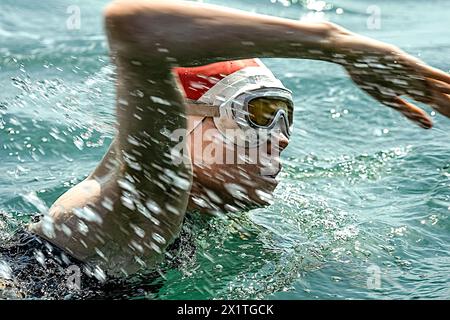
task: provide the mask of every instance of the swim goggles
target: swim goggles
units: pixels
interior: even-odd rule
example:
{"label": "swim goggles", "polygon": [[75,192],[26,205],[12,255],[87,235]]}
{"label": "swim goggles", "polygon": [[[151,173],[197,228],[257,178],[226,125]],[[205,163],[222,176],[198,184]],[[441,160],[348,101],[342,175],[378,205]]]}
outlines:
{"label": "swim goggles", "polygon": [[226,142],[230,142],[242,147],[255,147],[266,142],[275,134],[284,134],[288,139],[292,133],[293,119],[293,104],[292,93],[272,73],[267,67],[247,67],[224,78],[207,91],[199,100],[187,100],[186,115],[205,117],[212,117],[217,128]]}

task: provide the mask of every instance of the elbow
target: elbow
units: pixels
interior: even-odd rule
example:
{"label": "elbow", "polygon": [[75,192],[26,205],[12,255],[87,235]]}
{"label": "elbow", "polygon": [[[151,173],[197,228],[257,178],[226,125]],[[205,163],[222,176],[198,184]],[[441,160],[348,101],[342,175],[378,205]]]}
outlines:
{"label": "elbow", "polygon": [[135,28],[135,22],[137,19],[138,13],[134,7],[132,2],[118,1],[114,1],[106,6],[103,13],[104,19],[104,26],[108,37],[111,42],[126,42],[131,40],[134,32],[132,32]]}
{"label": "elbow", "polygon": [[180,26],[176,22],[179,15],[173,14],[173,8],[164,1],[154,0],[155,1],[137,0],[131,1],[117,0],[107,5],[104,11],[104,25],[112,51],[116,52],[121,51],[135,55],[144,54],[153,54],[155,50],[155,44],[171,42],[174,31]]}
{"label": "elbow", "polygon": [[119,55],[136,58],[140,61],[146,61],[150,64],[161,63],[161,61],[168,61],[166,55],[170,51],[170,57],[177,60],[183,58],[183,53],[188,46],[194,33],[190,31],[195,24],[191,15],[186,12],[184,3],[158,0],[137,0],[131,1],[121,0],[117,0],[106,6],[104,13],[104,23],[111,51],[115,56]]}
{"label": "elbow", "polygon": [[158,32],[158,20],[161,12],[153,2],[136,0],[137,1],[131,1],[117,0],[107,5],[104,11],[104,26],[110,42],[119,43],[125,43],[128,45],[138,45],[142,46],[143,44],[157,41],[156,37]]}
{"label": "elbow", "polygon": [[[109,23],[118,25],[122,25],[122,23],[128,23],[133,21],[132,19],[136,18],[143,12],[145,1],[135,1],[115,0],[107,5],[104,9],[103,13],[105,20],[108,26]],[[147,5],[147,10],[152,7]]]}

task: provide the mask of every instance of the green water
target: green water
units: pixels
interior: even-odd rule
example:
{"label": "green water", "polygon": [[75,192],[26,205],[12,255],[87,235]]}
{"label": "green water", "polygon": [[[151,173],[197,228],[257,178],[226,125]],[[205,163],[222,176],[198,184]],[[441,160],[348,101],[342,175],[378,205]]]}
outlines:
{"label": "green water", "polygon": [[[294,138],[283,155],[284,166],[273,206],[242,213],[226,221],[191,217],[187,224],[195,239],[196,253],[179,268],[165,271],[160,291],[148,297],[164,299],[210,299],[214,298],[273,299],[450,298],[450,120],[434,115],[435,128],[428,132],[414,126],[393,111],[379,105],[357,89],[338,66],[315,61],[264,60],[294,93],[296,105]],[[12,221],[26,220],[44,210],[60,195],[89,174],[105,152],[114,134],[114,69],[110,62],[102,25],[101,10],[108,1],[24,0],[0,0],[0,160],[0,211]],[[337,1],[329,1],[324,17],[354,31],[393,43],[436,67],[450,72],[450,2],[442,0],[368,1]],[[298,19],[310,11],[298,4],[286,6],[280,1],[207,1],[208,2]],[[81,10],[81,29],[67,30],[67,7],[77,4]],[[367,8],[374,3],[381,9],[381,29],[367,29]],[[343,8],[343,14],[336,14],[336,8]]]}

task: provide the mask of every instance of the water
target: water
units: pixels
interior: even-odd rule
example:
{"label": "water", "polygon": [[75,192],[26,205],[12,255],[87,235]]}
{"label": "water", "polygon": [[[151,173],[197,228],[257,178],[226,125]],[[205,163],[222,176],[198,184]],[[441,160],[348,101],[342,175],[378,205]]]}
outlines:
{"label": "water", "polygon": [[[295,135],[283,156],[284,168],[272,207],[253,210],[228,220],[206,220],[194,216],[186,223],[195,236],[197,251],[178,269],[166,270],[160,291],[148,297],[161,299],[207,299],[216,298],[273,299],[450,298],[450,140],[448,136],[449,120],[434,114],[435,128],[427,132],[412,125],[393,111],[379,105],[354,86],[340,67],[318,61],[264,60],[295,94]],[[86,177],[104,154],[114,134],[114,70],[110,62],[102,25],[101,10],[108,1],[86,1],[47,0],[43,1],[2,0],[0,4],[0,139],[0,211],[13,222],[24,221],[46,209],[62,193]],[[293,18],[322,16],[357,32],[393,43],[436,67],[450,71],[449,1],[440,0],[376,1],[381,13],[381,29],[369,29],[367,9],[375,1],[330,1],[322,13],[314,13],[300,4],[284,5],[285,1],[216,0],[207,2]],[[81,29],[67,30],[68,6],[76,4],[81,10]]]}

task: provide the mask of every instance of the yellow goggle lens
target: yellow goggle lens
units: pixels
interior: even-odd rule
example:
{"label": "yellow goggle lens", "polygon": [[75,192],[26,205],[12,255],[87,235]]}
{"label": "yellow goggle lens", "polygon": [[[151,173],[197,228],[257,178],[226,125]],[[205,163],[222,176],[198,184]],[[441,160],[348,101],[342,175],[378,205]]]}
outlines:
{"label": "yellow goggle lens", "polygon": [[286,102],[278,99],[264,98],[256,98],[258,99],[251,100],[248,105],[248,111],[250,120],[255,124],[259,126],[269,126],[272,122],[277,113],[280,109],[285,111],[288,116],[290,123],[291,121],[291,112],[290,108]]}

